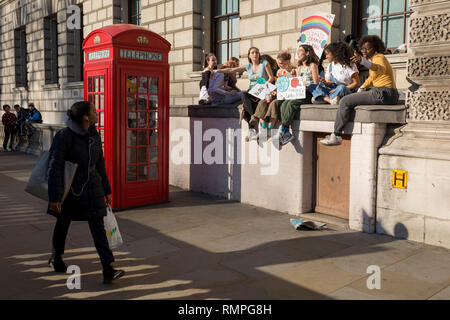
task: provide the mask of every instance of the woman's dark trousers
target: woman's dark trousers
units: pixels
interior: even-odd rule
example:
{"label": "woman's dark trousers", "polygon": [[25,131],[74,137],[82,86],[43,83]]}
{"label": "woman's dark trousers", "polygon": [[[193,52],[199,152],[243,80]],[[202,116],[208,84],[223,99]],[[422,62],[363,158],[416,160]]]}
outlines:
{"label": "woman's dark trousers", "polygon": [[[110,268],[111,263],[114,262],[114,257],[112,252],[109,246],[104,227],[104,222],[103,217],[99,217],[101,218],[93,219],[88,221],[90,230],[94,241],[95,246],[99,255],[103,268],[104,269]],[[65,244],[66,239],[71,221],[65,217],[59,216],[56,223],[54,230],[53,237],[53,241],[54,253],[61,256],[64,252]]]}
{"label": "woman's dark trousers", "polygon": [[394,105],[398,103],[398,93],[397,89],[388,88],[386,87],[374,87],[367,91],[351,94],[344,97],[340,100],[339,107],[336,117],[334,131],[335,135],[340,136],[342,131],[347,123],[349,122],[351,114],[355,107],[359,105]]}
{"label": "woman's dark trousers", "polygon": [[[244,113],[244,117],[245,121],[249,122],[256,109],[259,102],[259,99],[255,98],[247,92],[243,92],[241,96],[241,99],[243,103]],[[253,101],[252,99],[257,99],[257,101]]]}

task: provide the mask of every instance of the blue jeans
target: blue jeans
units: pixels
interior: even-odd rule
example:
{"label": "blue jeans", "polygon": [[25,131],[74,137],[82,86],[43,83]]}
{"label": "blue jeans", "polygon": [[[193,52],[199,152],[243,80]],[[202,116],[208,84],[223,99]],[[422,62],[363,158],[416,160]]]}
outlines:
{"label": "blue jeans", "polygon": [[[343,97],[352,93],[353,93],[353,91],[349,89],[344,85],[340,85],[334,84],[330,87],[327,87],[321,83],[317,85],[316,85],[314,89],[312,90],[312,94],[315,100],[319,100],[317,101],[323,100],[323,97],[328,97],[332,99],[338,96]],[[335,90],[332,92],[330,91]]]}
{"label": "blue jeans", "polygon": [[214,101],[212,105],[232,104],[238,101],[242,101],[241,100],[242,91],[238,91],[236,95],[232,96],[233,95],[225,95],[223,99],[221,99],[218,101]]}

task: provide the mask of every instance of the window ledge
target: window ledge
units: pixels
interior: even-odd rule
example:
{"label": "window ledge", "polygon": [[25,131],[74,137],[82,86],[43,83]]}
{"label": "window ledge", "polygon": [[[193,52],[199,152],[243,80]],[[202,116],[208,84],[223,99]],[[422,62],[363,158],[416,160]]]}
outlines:
{"label": "window ledge", "polygon": [[63,84],[62,87],[64,90],[65,88],[72,89],[82,89],[84,85],[84,82],[82,81],[77,81],[75,82],[68,82]]}
{"label": "window ledge", "polygon": [[46,85],[42,85],[42,89],[45,90],[51,90],[60,89],[60,85],[58,84],[44,84]]}
{"label": "window ledge", "polygon": [[23,92],[21,93],[27,92],[28,88],[26,87],[14,87],[13,90],[15,92]]}
{"label": "window ledge", "polygon": [[395,67],[406,67],[407,62],[408,58],[408,53],[405,53],[401,54],[395,54],[385,55],[385,56],[394,68]]}

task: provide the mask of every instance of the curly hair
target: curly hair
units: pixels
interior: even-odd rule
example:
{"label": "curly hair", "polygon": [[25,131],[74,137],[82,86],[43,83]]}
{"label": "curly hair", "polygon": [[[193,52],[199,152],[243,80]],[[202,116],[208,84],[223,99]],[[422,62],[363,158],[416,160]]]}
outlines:
{"label": "curly hair", "polygon": [[363,37],[362,37],[359,42],[359,48],[360,50],[364,43],[370,43],[376,52],[384,54],[385,52],[386,54],[386,47],[384,43],[381,39],[381,38],[375,35],[367,35]]}
{"label": "curly hair", "polygon": [[[312,46],[303,44],[298,48],[302,47],[305,51],[307,55],[306,63],[308,67],[311,63],[314,63],[318,65],[319,61],[319,59],[314,50]],[[297,61],[297,65],[300,66],[302,62],[301,61]]]}
{"label": "curly hair", "polygon": [[351,49],[345,42],[339,41],[338,42],[334,42],[330,44],[325,47],[324,51],[329,52],[332,54],[336,62],[342,65],[342,66],[346,66],[350,67],[351,65],[352,50]]}
{"label": "curly hair", "polygon": [[277,55],[277,59],[282,59],[283,61],[287,61],[289,60],[290,62],[291,58],[291,55],[288,50],[286,50],[281,52]]}

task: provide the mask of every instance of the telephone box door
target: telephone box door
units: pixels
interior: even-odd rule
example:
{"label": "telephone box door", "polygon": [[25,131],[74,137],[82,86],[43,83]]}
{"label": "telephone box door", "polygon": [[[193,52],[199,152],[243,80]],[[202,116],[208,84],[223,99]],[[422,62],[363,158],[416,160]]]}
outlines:
{"label": "telephone box door", "polygon": [[125,190],[123,194],[123,206],[130,206],[139,205],[143,199],[156,198],[160,197],[162,190],[162,155],[163,149],[161,143],[162,139],[161,135],[163,122],[161,121],[160,88],[162,73],[154,72],[132,71],[128,70],[121,73],[121,90],[124,94],[125,106],[123,114],[126,121],[122,121],[122,137],[121,152],[125,159],[126,166],[122,166],[121,183]]}
{"label": "telephone box door", "polygon": [[87,81],[87,87],[85,86],[86,91],[85,96],[91,102],[95,105],[98,116],[97,130],[98,130],[101,136],[102,140],[103,151],[106,158],[105,147],[105,132],[106,128],[105,117],[106,104],[105,97],[106,97],[105,92],[107,77],[107,69],[102,69],[100,70],[89,71],[85,74]]}

